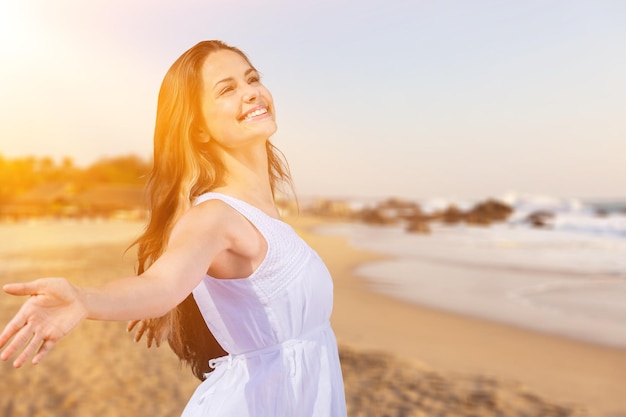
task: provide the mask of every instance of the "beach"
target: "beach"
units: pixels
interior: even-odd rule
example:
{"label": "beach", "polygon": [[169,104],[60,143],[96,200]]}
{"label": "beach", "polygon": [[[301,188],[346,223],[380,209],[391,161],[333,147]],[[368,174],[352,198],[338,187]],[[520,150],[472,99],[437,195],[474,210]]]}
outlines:
{"label": "beach", "polygon": [[[626,416],[626,350],[601,346],[523,329],[517,327],[445,312],[403,301],[369,290],[364,280],[356,276],[355,270],[364,264],[385,260],[390,257],[350,247],[347,237],[313,233],[320,225],[319,220],[303,218],[293,222],[304,233],[304,237],[326,262],[335,280],[335,300],[333,316],[333,326],[340,342],[366,350],[388,352],[398,357],[411,359],[444,373],[483,375],[502,381],[516,381],[535,393],[559,404],[580,405],[586,407],[590,416]],[[431,277],[438,280],[445,277]]]}
{"label": "beach", "polygon": [[[332,324],[340,344],[350,416],[403,415],[524,415],[612,417],[626,416],[626,349],[614,348],[430,308],[373,291],[365,280],[356,274],[359,268],[376,262],[389,260],[390,256],[351,247],[348,237],[316,232],[327,221],[317,218],[303,216],[285,218],[320,255],[333,275],[335,290]],[[15,370],[7,363],[1,363],[0,412],[5,416],[118,416],[135,415],[178,416],[198,382],[186,368],[182,368],[167,347],[148,349],[132,341],[123,323],[85,322],[59,344],[42,364]],[[66,276],[77,284],[96,285],[114,277],[133,273],[134,251],[123,252],[141,230],[141,223],[71,224],[0,225],[0,240],[22,242],[14,247],[6,243],[0,247],[0,283],[28,280],[41,276]],[[20,305],[20,299],[3,295],[0,321],[4,324]],[[387,414],[377,411],[377,405],[387,405]],[[20,236],[30,229],[29,240]],[[506,407],[506,412],[498,414],[498,407]],[[393,411],[388,405],[393,403],[398,405]]]}

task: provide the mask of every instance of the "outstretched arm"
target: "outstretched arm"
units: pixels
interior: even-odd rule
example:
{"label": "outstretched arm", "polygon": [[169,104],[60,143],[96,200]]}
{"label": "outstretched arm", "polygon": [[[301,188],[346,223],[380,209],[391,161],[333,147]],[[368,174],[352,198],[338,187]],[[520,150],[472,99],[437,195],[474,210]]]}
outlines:
{"label": "outstretched arm", "polygon": [[15,316],[0,334],[0,349],[7,345],[0,358],[5,361],[23,347],[23,351],[15,359],[14,366],[19,367],[33,354],[33,364],[39,363],[61,337],[67,335],[82,319],[113,320],[131,320],[162,316],[181,302],[193,289],[203,277],[212,261],[221,252],[230,248],[237,231],[228,220],[231,212],[222,205],[205,203],[192,209],[180,219],[173,231],[166,251],[144,274],[115,280],[97,288],[84,288],[73,286],[63,278],[48,278],[20,284],[8,284],[3,287],[6,292],[13,295],[30,296]]}

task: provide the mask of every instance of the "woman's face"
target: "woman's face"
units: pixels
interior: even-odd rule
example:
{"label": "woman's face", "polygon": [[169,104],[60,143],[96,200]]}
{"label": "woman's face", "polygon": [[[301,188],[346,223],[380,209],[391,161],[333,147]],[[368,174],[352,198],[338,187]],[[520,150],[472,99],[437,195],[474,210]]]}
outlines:
{"label": "woman's face", "polygon": [[202,70],[203,83],[202,102],[202,111],[210,139],[227,148],[233,148],[262,141],[263,144],[277,129],[275,118],[273,100],[271,94],[262,84],[258,72],[239,54],[229,50],[220,50],[209,55],[204,62]]}

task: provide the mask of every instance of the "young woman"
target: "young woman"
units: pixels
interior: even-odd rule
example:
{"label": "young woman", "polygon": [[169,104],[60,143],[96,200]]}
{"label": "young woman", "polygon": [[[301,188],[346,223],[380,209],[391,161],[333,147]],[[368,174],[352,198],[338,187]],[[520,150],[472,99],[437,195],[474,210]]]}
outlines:
{"label": "young woman", "polygon": [[176,61],[165,76],[159,95],[154,146],[154,167],[148,183],[151,217],[145,232],[138,240],[139,275],[116,279],[99,288],[80,288],[61,278],[46,278],[26,283],[4,285],[8,294],[30,296],[0,335],[1,360],[17,355],[13,366],[20,367],[30,356],[34,365],[40,362],[57,342],[84,319],[107,320],[132,320],[130,327],[140,321],[138,337],[147,330],[149,339],[167,339],[180,359],[190,364],[195,375],[204,379],[185,408],[182,416],[308,416],[341,417],[346,415],[343,385],[336,343],[329,321],[332,305],[332,280],[319,256],[301,240],[291,227],[280,220],[273,196],[280,182],[290,182],[287,168],[269,138],[277,130],[273,98],[243,52],[216,40],[197,43]]}

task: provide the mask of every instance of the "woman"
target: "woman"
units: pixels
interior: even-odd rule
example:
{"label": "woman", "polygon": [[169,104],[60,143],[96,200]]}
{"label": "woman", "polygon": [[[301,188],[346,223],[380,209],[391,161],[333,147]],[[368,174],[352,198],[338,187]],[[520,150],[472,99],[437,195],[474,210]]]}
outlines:
{"label": "woman", "polygon": [[[277,130],[273,97],[261,82],[257,71],[241,51],[218,41],[205,41],[185,52],[168,71],[160,90],[155,131],[154,166],[148,184],[151,212],[150,224],[138,241],[139,275],[117,279],[97,288],[79,288],[60,278],[46,278],[27,283],[5,285],[8,294],[31,296],[0,335],[1,359],[6,360],[23,347],[13,364],[19,368],[31,355],[34,365],[40,362],[60,338],[70,332],[82,319],[115,320],[142,320],[139,335],[146,329],[157,342],[166,337],[174,351],[203,380],[187,405],[182,416],[346,416],[345,403],[336,341],[329,323],[332,301],[332,281],[321,260],[278,215],[273,196],[280,181],[289,181],[288,170],[268,138]],[[215,358],[222,348],[229,354]]]}

